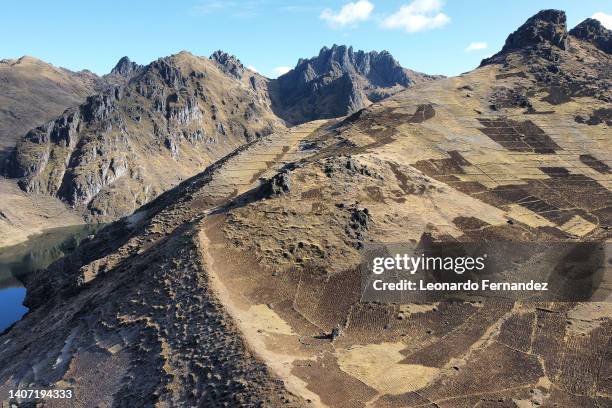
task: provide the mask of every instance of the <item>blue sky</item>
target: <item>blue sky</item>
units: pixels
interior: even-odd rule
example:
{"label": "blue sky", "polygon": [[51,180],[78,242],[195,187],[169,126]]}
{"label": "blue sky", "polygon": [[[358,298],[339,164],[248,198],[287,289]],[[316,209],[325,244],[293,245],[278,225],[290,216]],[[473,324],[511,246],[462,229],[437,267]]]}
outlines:
{"label": "blue sky", "polygon": [[215,49],[222,49],[239,57],[245,65],[254,67],[265,76],[275,77],[282,67],[293,67],[299,58],[315,56],[323,45],[345,44],[366,50],[389,50],[405,67],[433,74],[455,75],[476,67],[482,58],[500,50],[507,35],[540,9],[553,8],[566,10],[570,28],[595,13],[609,25],[612,18],[612,2],[591,0],[512,0],[406,0],[400,1],[362,0],[341,1],[215,0],[133,0],[129,1],[75,0],[3,0],[0,15],[0,59],[30,55],[73,70],[89,69],[99,74],[107,73],[121,56],[127,55],[138,63],[145,64],[159,57],[186,50],[198,55],[210,55]]}

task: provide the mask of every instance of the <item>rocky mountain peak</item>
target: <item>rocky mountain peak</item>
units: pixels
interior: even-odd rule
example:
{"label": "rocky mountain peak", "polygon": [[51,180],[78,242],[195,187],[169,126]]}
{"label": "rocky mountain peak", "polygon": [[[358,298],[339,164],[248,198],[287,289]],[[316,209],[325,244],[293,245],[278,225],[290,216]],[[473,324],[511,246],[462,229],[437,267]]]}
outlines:
{"label": "rocky mountain peak", "polygon": [[[374,51],[366,52],[360,50],[356,51],[350,46],[334,44],[331,48],[324,46],[316,57],[309,59],[300,59],[294,71],[306,73],[304,79],[310,80],[323,75],[331,75],[335,77],[339,77],[345,74],[358,74],[366,77],[378,86],[392,86],[396,85],[409,86],[412,81],[400,65],[388,51],[378,52]],[[291,71],[285,75],[291,77]]]}
{"label": "rocky mountain peak", "polygon": [[[210,66],[208,58],[196,56],[189,52],[184,51],[160,58],[143,67],[143,74],[133,80],[139,89],[138,92],[148,96],[160,93],[159,86],[171,88],[166,91],[175,92],[188,86],[189,77],[196,74],[192,70],[200,71],[205,70],[205,66]],[[200,79],[204,74],[200,72],[195,76]]]}
{"label": "rocky mountain peak", "polygon": [[528,47],[549,44],[562,49],[567,49],[567,34],[566,16],[565,12],[558,10],[551,9],[547,10],[542,10],[530,18],[520,27],[516,31],[509,35],[501,52],[505,53]]}
{"label": "rocky mountain peak", "polygon": [[350,46],[334,44],[330,47],[324,46],[315,57],[304,59],[300,59],[294,69],[281,76],[272,83],[273,107],[276,113],[288,123],[297,124],[317,119],[343,116],[354,112],[373,102],[377,102],[411,85],[417,81],[427,81],[435,78],[405,69],[386,51],[379,52],[355,50]]}
{"label": "rocky mountain peak", "polygon": [[609,54],[612,54],[612,31],[604,27],[597,19],[588,18],[569,31],[570,35],[581,40],[589,42],[601,50]]}
{"label": "rocky mountain peak", "polygon": [[126,56],[124,56],[119,60],[115,66],[111,71],[111,74],[119,75],[127,78],[131,76],[136,72],[143,68],[142,66],[132,61]]}
{"label": "rocky mountain peak", "polygon": [[216,50],[210,57],[210,59],[218,64],[222,71],[236,78],[241,78],[245,70],[244,66],[238,58],[221,50]]}
{"label": "rocky mountain peak", "polygon": [[559,57],[552,57],[560,51],[568,50],[568,36],[565,12],[552,9],[547,10],[543,10],[531,17],[515,31],[508,36],[504,45],[501,51],[491,57],[482,60],[481,66],[494,63],[504,63],[508,55],[514,53],[519,52],[525,55],[532,54],[536,54],[550,60],[555,60]]}
{"label": "rocky mountain peak", "polygon": [[344,45],[338,45],[334,44],[330,49],[325,46],[321,49],[317,58],[317,62],[321,63],[324,66],[328,66],[334,63],[339,64],[337,65],[346,70],[351,69],[354,61],[354,53],[352,47],[348,47]]}

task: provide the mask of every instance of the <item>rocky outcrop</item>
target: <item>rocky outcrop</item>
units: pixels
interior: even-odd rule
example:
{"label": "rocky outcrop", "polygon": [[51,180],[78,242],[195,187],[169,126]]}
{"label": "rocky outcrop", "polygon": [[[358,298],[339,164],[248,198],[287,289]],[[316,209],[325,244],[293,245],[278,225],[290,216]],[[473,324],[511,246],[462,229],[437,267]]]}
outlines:
{"label": "rocky outcrop", "polygon": [[305,60],[300,60],[295,69],[278,79],[286,86],[291,79],[297,79],[300,84],[306,84],[323,77],[339,77],[347,73],[364,76],[371,84],[382,87],[387,87],[398,85],[408,86],[413,82],[396,60],[387,51],[375,52],[354,51],[352,47],[341,45],[334,45],[330,48],[324,46],[320,51],[318,56]]}
{"label": "rocky outcrop", "polygon": [[518,29],[513,33],[509,35],[501,52],[509,52],[517,49],[534,46],[539,46],[545,44],[549,44],[562,49],[567,49],[567,34],[566,17],[565,12],[557,10],[543,10],[530,18]]}
{"label": "rocky outcrop", "polygon": [[585,20],[568,32],[567,29],[565,12],[557,10],[543,10],[530,18],[518,29],[508,36],[502,50],[493,56],[484,60],[481,65],[492,63],[503,63],[508,55],[515,52],[521,52],[527,55],[533,55],[551,60],[560,59],[559,52],[568,50],[572,40],[579,40],[588,42],[608,54],[612,53],[612,35],[611,31],[602,26],[598,20],[590,18]]}
{"label": "rocky outcrop", "polygon": [[118,75],[126,78],[130,78],[136,74],[144,68],[140,65],[132,61],[126,56],[122,57],[111,71],[111,75]]}
{"label": "rocky outcrop", "polygon": [[265,196],[276,196],[281,195],[287,193],[291,191],[291,180],[290,175],[288,170],[283,170],[270,179],[266,181],[263,185],[263,191]]}
{"label": "rocky outcrop", "polygon": [[571,30],[570,30],[569,34],[574,37],[584,41],[587,41],[608,54],[612,54],[612,31],[604,27],[597,19],[588,18],[582,22]]}
{"label": "rocky outcrop", "polygon": [[489,58],[483,60],[481,66],[493,63],[503,63],[506,56],[510,53],[518,51],[539,54],[550,53],[552,48],[564,50],[568,48],[568,37],[565,12],[557,10],[550,9],[548,10],[542,10],[530,18],[514,32],[508,36],[501,51]]}
{"label": "rocky outcrop", "polygon": [[[601,26],[596,20],[587,19],[568,33],[565,12],[556,10],[543,10],[527,20],[519,29],[509,35],[502,50],[493,56],[482,61],[481,66],[492,64],[502,64],[503,71],[500,75],[506,78],[518,75],[527,76],[527,71],[539,85],[531,89],[510,89],[502,90],[503,95],[492,100],[491,109],[505,105],[521,107],[533,111],[530,101],[525,95],[543,90],[549,93],[542,100],[556,105],[570,102],[574,96],[580,97],[589,96],[607,103],[612,102],[612,96],[609,91],[611,85],[608,62],[599,55],[595,55],[590,51],[592,47],[584,43],[589,43],[605,52],[609,52],[610,38],[610,31]],[[585,58],[590,59],[587,64]]]}
{"label": "rocky outcrop", "polygon": [[371,102],[379,101],[402,89],[412,85],[416,82],[433,78],[412,72],[401,67],[388,51],[377,52],[354,51],[352,47],[335,45],[330,48],[323,47],[318,56],[308,59],[300,59],[294,69],[272,82],[271,86],[275,112],[290,124],[296,124],[317,119],[343,116],[354,112],[366,106]]}
{"label": "rocky outcrop", "polygon": [[[57,119],[30,131],[19,142],[9,158],[7,172],[9,177],[20,178],[19,184],[25,191],[44,194],[57,195],[72,206],[91,200],[103,187],[127,173],[127,161],[122,151],[129,148],[129,142],[126,136],[120,137],[109,137],[115,126],[120,127],[122,123],[120,116],[113,116],[117,110],[117,102],[122,95],[117,89],[89,97],[85,103],[77,108],[70,109]],[[93,126],[100,130],[99,144],[95,145],[80,144],[87,129]]]}
{"label": "rocky outcrop", "polygon": [[225,73],[239,79],[243,76],[245,69],[244,65],[240,61],[239,59],[234,56],[220,50],[216,50],[210,57],[210,59],[216,62]]}

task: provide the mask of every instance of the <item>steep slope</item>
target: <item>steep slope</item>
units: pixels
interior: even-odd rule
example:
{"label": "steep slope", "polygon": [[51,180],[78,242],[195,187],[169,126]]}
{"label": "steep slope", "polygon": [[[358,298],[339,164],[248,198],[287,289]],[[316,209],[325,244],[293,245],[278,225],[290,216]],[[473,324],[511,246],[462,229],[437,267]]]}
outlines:
{"label": "steep slope", "polygon": [[270,83],[275,112],[291,125],[318,119],[338,117],[352,113],[366,106],[372,102],[377,102],[413,84],[437,78],[432,76],[421,74],[401,67],[388,51],[375,52],[354,51],[352,47],[334,45],[330,48],[322,48],[318,56],[308,59],[300,59],[295,68]]}
{"label": "steep slope", "polygon": [[78,105],[83,102],[85,98],[103,87],[105,81],[89,71],[73,72],[63,68],[59,68],[29,56],[25,56],[15,60],[0,60],[0,162],[4,155],[15,143],[18,139],[29,130],[60,115],[66,108]]}
{"label": "steep slope", "polygon": [[[294,149],[298,139],[312,132],[297,128],[265,137],[242,147],[198,176],[186,181],[147,205],[139,213],[106,227],[94,240],[86,240],[70,259],[66,258],[53,266],[55,272],[41,275],[49,279],[40,280],[39,292],[32,291],[27,303],[31,306],[30,322],[15,328],[13,333],[31,330],[43,313],[62,313],[61,321],[46,330],[47,341],[45,347],[38,347],[34,338],[24,344],[26,354],[39,358],[41,370],[34,380],[30,366],[9,357],[10,349],[22,340],[3,338],[0,354],[0,393],[5,394],[5,388],[26,381],[70,381],[79,402],[86,406],[119,404],[129,406],[153,404],[208,406],[306,406],[305,401],[289,394],[264,364],[252,354],[215,293],[211,291],[207,270],[201,257],[201,250],[194,219],[228,198],[240,194],[267,169],[266,160],[271,164],[284,158],[288,150]],[[91,318],[83,319],[70,312],[85,309]],[[201,195],[197,190],[214,181],[207,191],[211,196]],[[78,278],[80,266],[91,262],[99,266],[82,269],[83,274]],[[66,350],[57,364],[54,349]],[[108,279],[97,279],[97,274],[105,270],[109,271]],[[54,295],[65,290],[73,293],[65,298]],[[113,375],[96,375],[107,369],[113,370]],[[9,372],[15,373],[14,380],[4,380]],[[117,281],[114,272],[119,270],[125,271]],[[90,288],[89,296],[84,294],[82,284]],[[119,295],[122,301],[107,301]],[[86,380],[72,382],[70,376]],[[133,273],[138,268],[144,275]]]}
{"label": "steep slope", "polygon": [[[6,159],[18,140],[29,130],[53,119],[69,108],[77,106],[85,101],[86,97],[100,91],[111,84],[121,85],[127,79],[120,75],[111,75],[100,77],[88,71],[73,72],[63,68],[58,68],[32,57],[25,56],[16,60],[0,60],[0,175],[4,175]],[[83,219],[68,208],[57,198],[28,194],[21,190],[14,181],[0,177],[0,247],[25,240],[30,235],[38,233],[46,229],[84,223]]]}
{"label": "steep slope", "polygon": [[601,50],[608,54],[612,54],[612,35],[611,31],[607,29],[596,19],[588,18],[571,30],[569,34],[581,40],[589,42]]}
{"label": "steep slope", "polygon": [[573,96],[586,96],[596,98],[595,107],[612,102],[610,94],[610,74],[609,53],[606,49],[610,36],[610,31],[601,26],[596,20],[588,19],[581,23],[568,34],[565,13],[555,10],[545,10],[532,17],[521,27],[509,36],[502,50],[490,58],[483,60],[481,66],[494,63],[505,65],[508,72],[515,66],[526,67],[536,81],[531,81],[529,86],[499,91],[500,103],[517,106],[525,102],[532,92],[549,92],[545,100],[554,105],[560,105],[571,101]]}
{"label": "steep slope", "polygon": [[130,212],[184,178],[189,177],[246,142],[283,127],[282,122],[272,113],[265,89],[260,89],[257,74],[252,73],[239,77],[226,74],[224,64],[214,59],[202,58],[183,52],[167,58],[162,58],[145,67],[138,67],[125,60],[121,61],[111,75],[131,78],[126,86],[118,86],[88,98],[81,106],[66,111],[57,119],[30,131],[18,143],[9,160],[7,167],[9,177],[20,178],[19,184],[25,191],[56,196],[70,205],[102,219],[114,219]]}
{"label": "steep slope", "polygon": [[[376,243],[418,242],[424,239],[447,241],[600,242],[610,239],[612,185],[609,130],[605,122],[575,120],[604,104],[611,87],[583,92],[575,87],[565,103],[550,97],[549,81],[539,76],[540,50],[550,50],[559,57],[552,72],[588,73],[600,83],[610,82],[610,56],[589,42],[573,37],[563,49],[546,38],[507,50],[480,68],[458,77],[417,85],[343,119],[309,123],[256,139],[87,241],[70,256],[27,279],[29,314],[0,338],[0,390],[41,386],[73,387],[83,405],[157,403],[161,405],[308,406],[360,407],[491,406],[593,407],[610,405],[612,361],[608,343],[612,333],[609,265],[592,299],[605,299],[609,302],[533,302],[487,297],[469,301],[450,299],[425,304],[362,303],[359,270],[364,246]],[[519,31],[537,32],[547,18],[530,20]],[[563,34],[564,14],[557,11],[552,31]],[[501,99],[501,91],[521,93],[523,100]],[[514,267],[535,267],[518,257]]]}

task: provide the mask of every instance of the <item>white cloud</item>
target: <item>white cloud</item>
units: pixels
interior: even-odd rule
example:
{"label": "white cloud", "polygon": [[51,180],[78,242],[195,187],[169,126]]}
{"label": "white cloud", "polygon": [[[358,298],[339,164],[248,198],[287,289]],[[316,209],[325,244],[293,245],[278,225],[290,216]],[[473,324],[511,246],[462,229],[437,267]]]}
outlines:
{"label": "white cloud", "polygon": [[287,6],[283,6],[279,7],[279,10],[284,12],[295,13],[311,13],[320,10],[320,6],[310,5],[285,5]]}
{"label": "white cloud", "polygon": [[248,69],[256,73],[260,72],[253,66],[251,65],[248,65],[247,68]]}
{"label": "white cloud", "polygon": [[360,1],[347,3],[336,13],[332,10],[328,8],[323,10],[320,15],[320,18],[328,22],[329,25],[333,27],[343,27],[349,25],[353,25],[369,19],[374,7],[374,6],[370,1],[364,0],[358,0]]}
{"label": "white cloud", "polygon": [[444,3],[440,0],[415,0],[408,4],[403,6],[395,13],[383,19],[381,24],[383,28],[392,29],[403,29],[410,33],[442,27],[450,22],[450,17],[441,12]]}
{"label": "white cloud", "polygon": [[465,49],[466,53],[467,52],[479,50],[483,50],[487,48],[488,48],[488,44],[485,42],[471,42]]}
{"label": "white cloud", "polygon": [[596,19],[600,21],[602,25],[608,29],[612,29],[612,15],[603,13],[604,12],[597,12],[592,15],[592,18]]}
{"label": "white cloud", "polygon": [[203,15],[213,13],[233,6],[233,3],[229,2],[225,2],[216,0],[212,0],[208,1],[205,1],[195,5],[192,7],[192,11],[197,14],[201,14]]}
{"label": "white cloud", "polygon": [[291,69],[290,67],[284,66],[280,66],[273,69],[274,73],[278,76],[280,76],[290,71]]}

